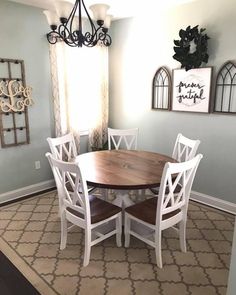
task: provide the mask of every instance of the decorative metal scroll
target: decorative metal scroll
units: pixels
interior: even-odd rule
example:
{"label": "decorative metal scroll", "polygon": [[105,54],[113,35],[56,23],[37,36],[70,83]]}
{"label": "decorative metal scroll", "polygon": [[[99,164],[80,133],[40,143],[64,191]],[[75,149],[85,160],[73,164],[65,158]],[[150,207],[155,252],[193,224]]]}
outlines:
{"label": "decorative metal scroll", "polygon": [[152,94],[152,109],[166,110],[170,110],[170,104],[171,78],[168,70],[164,67],[160,67],[156,72],[154,78],[153,77]]}
{"label": "decorative metal scroll", "polygon": [[31,87],[26,87],[25,78],[24,61],[22,60],[8,59],[0,58],[0,130],[1,144],[2,148],[5,148],[24,144],[28,144],[30,140],[29,135],[28,110],[28,106],[33,104],[31,97]]}
{"label": "decorative metal scroll", "polygon": [[235,63],[231,61],[227,61],[221,68],[218,73],[217,75],[215,87],[215,96],[214,107],[213,112],[228,113],[236,113],[236,67]]}

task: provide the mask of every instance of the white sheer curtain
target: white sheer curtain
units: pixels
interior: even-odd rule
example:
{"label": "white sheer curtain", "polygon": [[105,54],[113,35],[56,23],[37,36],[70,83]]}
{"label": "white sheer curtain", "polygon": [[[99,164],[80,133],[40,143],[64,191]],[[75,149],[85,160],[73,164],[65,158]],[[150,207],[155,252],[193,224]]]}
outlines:
{"label": "white sheer curtain", "polygon": [[56,45],[50,45],[50,54],[53,94],[54,116],[56,137],[69,132],[73,132],[79,147],[79,137],[80,131],[89,131],[89,143],[92,148],[101,148],[106,140],[106,136],[108,120],[108,51],[106,47],[98,46],[91,48],[84,47],[80,48],[72,48],[59,41]]}

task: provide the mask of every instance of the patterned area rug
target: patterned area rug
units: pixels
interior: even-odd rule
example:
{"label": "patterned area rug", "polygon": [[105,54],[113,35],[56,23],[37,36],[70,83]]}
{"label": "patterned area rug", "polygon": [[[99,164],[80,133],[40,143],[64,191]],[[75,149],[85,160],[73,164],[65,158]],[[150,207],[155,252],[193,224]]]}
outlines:
{"label": "patterned area rug", "polygon": [[90,264],[86,267],[82,267],[83,251],[83,233],[80,229],[76,229],[69,233],[67,247],[64,251],[59,250],[60,230],[60,221],[58,215],[58,204],[56,192],[51,192],[1,208],[0,215],[0,249],[39,291],[43,295],[115,295],[119,294],[128,295],[170,295],[174,294],[189,295],[225,295],[226,291],[233,233],[234,221],[233,216],[207,207],[194,202],[190,202],[188,215],[187,232],[187,253],[181,253],[179,246],[179,239],[172,229],[164,231],[162,247],[163,261],[163,270],[156,267],[154,250],[140,241],[131,237],[131,243],[129,248],[117,248],[114,236],[102,243],[92,247]]}

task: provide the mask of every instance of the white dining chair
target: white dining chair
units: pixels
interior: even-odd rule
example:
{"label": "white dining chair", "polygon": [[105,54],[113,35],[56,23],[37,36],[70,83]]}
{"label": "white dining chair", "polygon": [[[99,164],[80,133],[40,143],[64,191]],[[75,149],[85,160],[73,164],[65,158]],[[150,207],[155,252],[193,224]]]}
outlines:
{"label": "white dining chair", "polygon": [[[180,163],[166,163],[163,171],[158,198],[154,197],[126,208],[125,211],[125,247],[128,247],[130,242],[130,235],[135,237],[155,248],[156,259],[158,267],[162,268],[161,241],[162,235],[162,231],[173,226],[179,233],[181,251],[186,252],[186,231],[187,213],[189,200],[191,189],[197,168],[203,155],[199,154],[195,157],[188,161]],[[181,189],[176,193],[176,189],[179,184],[181,185]]]}
{"label": "white dining chair", "polygon": [[[196,140],[190,139],[184,136],[180,133],[177,136],[172,154],[172,159],[173,157],[176,161],[181,162],[189,160],[193,158],[196,154],[198,148],[200,144],[200,140]],[[159,189],[159,187],[155,188],[151,188],[150,190],[154,195],[158,195]]]}
{"label": "white dining chair", "polygon": [[[70,162],[74,162],[78,154],[76,146],[74,137],[72,132],[69,133],[59,137],[54,138],[48,137],[47,140],[52,154],[56,159],[65,161]],[[96,189],[92,187],[89,188],[89,193],[90,193]],[[60,199],[59,202],[59,214],[61,214],[60,211]],[[49,162],[51,165],[50,161]],[[55,174],[54,177],[55,179]]]}
{"label": "white dining chair", "polygon": [[116,234],[117,247],[121,246],[122,221],[121,220],[121,208],[103,200],[93,195],[89,195],[86,180],[83,175],[83,172],[80,168],[78,163],[71,163],[56,159],[50,152],[46,154],[52,168],[57,187],[59,199],[61,204],[61,236],[60,249],[65,249],[67,242],[68,222],[83,229],[85,235],[84,240],[85,238],[84,247],[85,245],[83,264],[85,267],[89,264],[91,248],[94,245]]}
{"label": "white dining chair", "polygon": [[177,136],[173,151],[172,156],[172,158],[176,159],[179,162],[186,161],[191,159],[195,156],[200,143],[200,140],[196,140],[190,139],[184,136],[180,133]]}
{"label": "white dining chair", "polygon": [[138,134],[138,128],[128,129],[116,129],[108,128],[108,149],[110,150],[114,148],[114,149],[119,150],[117,149],[137,150]]}
{"label": "white dining chair", "polygon": [[[137,150],[138,138],[138,133],[139,129],[138,128],[126,129],[118,129],[108,128],[108,150],[116,149],[117,150],[121,149],[132,150]],[[115,204],[123,208],[124,208],[133,204],[134,203],[130,198],[128,191],[122,191],[116,190],[116,197],[114,201],[114,205]],[[140,194],[138,191],[136,194],[136,198],[140,198]],[[110,194],[114,192],[114,190],[109,190]],[[134,194],[134,191],[130,191],[130,194]]]}
{"label": "white dining chair", "polygon": [[68,134],[58,137],[54,138],[48,137],[47,140],[48,141],[51,152],[54,156],[55,158],[66,161],[73,161],[76,157],[78,154],[76,146],[74,137],[72,133],[68,133]]}

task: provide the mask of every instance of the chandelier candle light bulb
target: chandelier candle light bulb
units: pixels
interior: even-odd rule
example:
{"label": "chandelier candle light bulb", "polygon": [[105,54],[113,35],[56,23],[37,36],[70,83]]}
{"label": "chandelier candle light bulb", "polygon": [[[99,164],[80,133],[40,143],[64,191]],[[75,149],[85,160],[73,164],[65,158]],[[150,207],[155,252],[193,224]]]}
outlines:
{"label": "chandelier candle light bulb", "polygon": [[[91,47],[96,46],[99,42],[106,46],[110,46],[112,42],[110,35],[108,34],[108,30],[110,26],[112,16],[107,14],[109,6],[105,4],[95,4],[90,6],[90,10],[91,10],[93,14],[93,18],[97,24],[97,28],[93,21],[88,12],[83,0],[76,0],[74,5],[68,2],[64,1],[57,1],[55,5],[56,12],[46,10],[44,13],[50,26],[51,30],[47,35],[47,39],[50,44],[54,44],[60,41],[64,41],[68,45],[72,47],[80,47],[84,46]],[[82,9],[83,9],[88,20],[88,23],[90,27],[90,31],[83,32],[83,24]]]}

